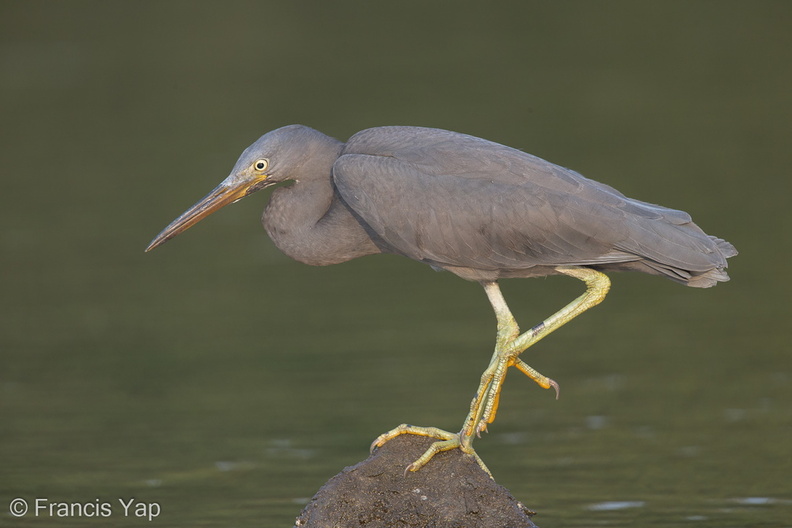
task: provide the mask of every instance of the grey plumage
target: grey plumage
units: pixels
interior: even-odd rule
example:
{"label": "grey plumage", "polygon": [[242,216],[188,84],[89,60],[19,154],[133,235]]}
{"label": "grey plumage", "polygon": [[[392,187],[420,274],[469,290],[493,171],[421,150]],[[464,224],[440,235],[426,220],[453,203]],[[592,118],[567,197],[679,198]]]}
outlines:
{"label": "grey plumage", "polygon": [[[503,277],[528,277],[553,274],[555,266],[587,266],[600,270],[629,270],[664,276],[690,286],[707,287],[728,279],[726,259],[737,253],[731,244],[702,232],[687,213],[631,199],[613,188],[519,150],[474,137],[442,130],[416,127],[379,127],[358,132],[345,145],[305,126],[294,125],[268,133],[248,149],[237,164],[242,167],[268,152],[274,136],[273,173],[266,183],[296,179],[295,185],[275,190],[262,220],[273,242],[289,256],[311,265],[331,264],[378,252],[396,253],[445,269],[469,280],[496,280]],[[288,151],[288,163],[277,164],[280,153]]]}

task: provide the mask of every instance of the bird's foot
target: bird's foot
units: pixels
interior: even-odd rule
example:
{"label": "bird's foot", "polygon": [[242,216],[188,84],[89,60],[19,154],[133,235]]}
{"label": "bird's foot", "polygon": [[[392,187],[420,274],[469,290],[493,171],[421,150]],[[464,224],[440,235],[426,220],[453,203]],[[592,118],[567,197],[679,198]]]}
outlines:
{"label": "bird's foot", "polygon": [[556,399],[559,399],[560,389],[559,384],[552,379],[543,375],[518,358],[515,358],[513,365],[519,370],[535,382],[541,387],[545,389],[554,388]]}
{"label": "bird's foot", "polygon": [[559,384],[550,378],[543,375],[518,358],[518,354],[508,354],[497,351],[489,367],[485,370],[475,397],[471,403],[470,411],[467,417],[461,433],[462,437],[471,438],[475,435],[480,438],[482,432],[487,432],[488,424],[492,423],[495,419],[499,403],[502,385],[509,367],[514,367],[545,389],[553,388],[558,400],[560,389]]}
{"label": "bird's foot", "polygon": [[438,439],[417,459],[405,468],[405,474],[417,471],[425,465],[438,453],[458,448],[468,455],[473,457],[481,468],[491,477],[491,473],[482,460],[473,449],[470,441],[462,442],[460,433],[452,433],[433,427],[422,427],[402,424],[392,430],[381,435],[371,444],[371,452],[397,436],[404,434],[411,434]]}

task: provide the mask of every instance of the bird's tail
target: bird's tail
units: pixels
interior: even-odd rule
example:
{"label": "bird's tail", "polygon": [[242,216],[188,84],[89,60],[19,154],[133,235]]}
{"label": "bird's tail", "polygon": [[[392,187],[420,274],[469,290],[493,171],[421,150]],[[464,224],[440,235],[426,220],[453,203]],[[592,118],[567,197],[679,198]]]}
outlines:
{"label": "bird's tail", "polygon": [[728,242],[722,239],[710,235],[710,239],[714,244],[713,267],[702,271],[693,271],[680,269],[676,267],[649,260],[644,261],[644,264],[651,268],[655,272],[676,281],[691,287],[706,288],[714,286],[719,282],[725,282],[730,280],[730,278],[725,270],[728,266],[725,260],[738,254],[736,248]]}
{"label": "bird's tail", "polygon": [[686,284],[692,287],[696,287],[705,288],[714,286],[719,282],[725,282],[731,280],[725,270],[727,266],[726,259],[734,256],[738,254],[736,248],[728,242],[722,239],[711,236],[710,239],[715,243],[717,252],[722,256],[722,263],[714,268],[703,273],[699,274],[693,274]]}

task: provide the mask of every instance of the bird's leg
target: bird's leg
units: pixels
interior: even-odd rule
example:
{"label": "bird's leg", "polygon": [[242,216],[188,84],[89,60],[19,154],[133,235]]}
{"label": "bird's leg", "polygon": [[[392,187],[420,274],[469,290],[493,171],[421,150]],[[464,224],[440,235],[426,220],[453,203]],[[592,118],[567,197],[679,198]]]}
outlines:
{"label": "bird's leg", "polygon": [[495,312],[497,324],[496,346],[489,365],[482,375],[480,383],[475,396],[471,403],[470,410],[460,433],[462,445],[472,450],[473,434],[479,434],[482,429],[476,427],[481,422],[486,408],[485,402],[493,401],[493,405],[496,409],[500,391],[491,392],[496,387],[500,387],[505,379],[509,361],[503,361],[504,352],[510,348],[510,344],[519,336],[519,327],[503,297],[497,282],[482,282],[482,284]]}
{"label": "bird's leg", "polygon": [[[492,361],[482,377],[478,392],[471,405],[471,410],[461,432],[463,444],[472,443],[473,435],[485,431],[488,424],[494,421],[498,406],[501,389],[508,367],[514,366],[544,388],[554,387],[557,397],[559,389],[557,382],[539,373],[517,357],[528,348],[555,330],[603,300],[610,288],[610,281],[605,274],[589,268],[557,267],[557,272],[580,279],[586,283],[587,290],[572,302],[539,324],[519,335],[514,333],[506,335],[501,331],[502,325],[514,320],[496,282],[483,284],[498,319],[498,339]],[[515,336],[509,341],[509,335]],[[515,321],[514,328],[518,328]]]}
{"label": "bird's leg", "polygon": [[495,282],[482,283],[494,307],[498,321],[498,331],[496,348],[488,367],[482,376],[478,391],[471,405],[471,410],[466,420],[465,425],[460,433],[451,433],[437,428],[412,426],[407,424],[403,424],[386,433],[379,436],[371,445],[372,450],[383,445],[387,441],[401,434],[411,434],[430,437],[438,439],[422,456],[407,467],[406,471],[415,471],[424,465],[438,452],[459,448],[464,452],[475,457],[480,466],[488,473],[486,466],[472,447],[472,434],[464,434],[468,430],[473,430],[467,425],[478,423],[484,408],[483,402],[497,370],[501,381],[505,375],[506,367],[498,361],[500,349],[516,339],[519,334],[519,328],[516,321],[509,310]]}
{"label": "bird's leg", "polygon": [[540,373],[519,359],[520,354],[550,333],[603,300],[610,287],[610,281],[606,275],[593,269],[581,267],[556,267],[556,272],[585,281],[587,288],[586,292],[545,320],[522,334],[495,281],[482,283],[495,312],[498,324],[496,347],[489,365],[483,374],[476,395],[472,400],[469,413],[460,432],[455,434],[435,428],[414,427],[404,424],[376,439],[372,445],[373,450],[399,434],[415,434],[439,439],[423,455],[407,467],[406,471],[417,471],[437,453],[459,447],[464,453],[472,455],[485,471],[489,472],[472,447],[473,438],[486,430],[487,424],[492,423],[497,411],[502,386],[509,366],[514,366],[544,388],[554,387],[558,396],[558,384]]}

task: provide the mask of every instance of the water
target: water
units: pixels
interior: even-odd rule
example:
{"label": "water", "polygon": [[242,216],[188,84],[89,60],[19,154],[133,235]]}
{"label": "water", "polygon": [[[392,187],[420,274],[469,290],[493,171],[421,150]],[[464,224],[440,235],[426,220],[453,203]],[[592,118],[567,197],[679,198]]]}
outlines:
{"label": "water", "polygon": [[[479,286],[396,257],[378,256],[320,270],[296,264],[274,250],[256,221],[267,197],[258,195],[227,209],[150,255],[141,251],[161,228],[225,177],[241,149],[269,129],[297,121],[342,138],[364,127],[387,124],[421,124],[468,132],[516,146],[613,185],[632,196],[688,210],[705,230],[731,240],[742,253],[732,261],[732,281],[710,290],[693,290],[656,278],[621,273],[606,301],[530,351],[528,363],[561,383],[560,401],[514,372],[509,376],[497,421],[476,447],[498,480],[535,511],[539,526],[789,526],[792,509],[792,374],[789,357],[789,267],[790,7],[781,2],[522,3],[482,9],[478,4],[447,6],[404,3],[387,7],[354,3],[59,3],[0,3],[0,139],[2,143],[0,351],[0,505],[5,512],[20,497],[30,508],[26,516],[0,515],[0,526],[144,526],[155,512],[157,526],[289,526],[309,496],[343,467],[361,460],[374,436],[402,422],[458,429],[491,350],[495,323]],[[582,288],[574,280],[555,278],[504,282],[503,290],[522,325],[530,326],[573,298]],[[58,514],[63,503],[82,505],[84,516]]]}

